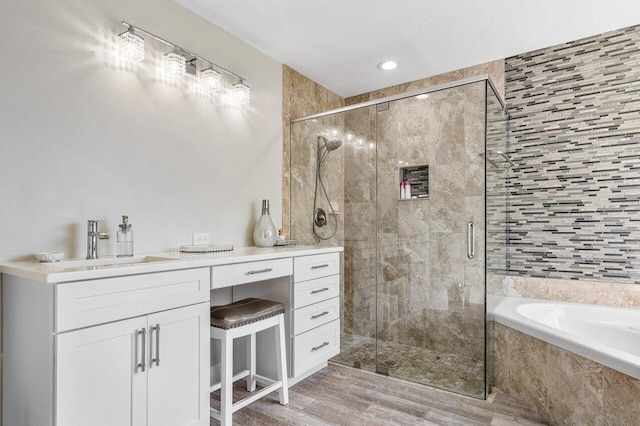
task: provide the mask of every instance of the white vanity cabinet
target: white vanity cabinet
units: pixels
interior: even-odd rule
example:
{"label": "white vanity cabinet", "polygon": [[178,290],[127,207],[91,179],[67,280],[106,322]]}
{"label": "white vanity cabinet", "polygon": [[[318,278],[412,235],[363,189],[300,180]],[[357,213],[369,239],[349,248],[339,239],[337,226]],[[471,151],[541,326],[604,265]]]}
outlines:
{"label": "white vanity cabinet", "polygon": [[[120,262],[116,259],[101,259],[101,263],[79,260],[43,265],[35,261],[23,261],[0,264],[3,281],[3,378],[2,418],[4,426],[209,426],[209,389],[218,353],[211,353],[209,306],[249,297],[260,297],[285,303],[285,326],[290,386],[326,366],[329,359],[340,351],[340,247],[237,248],[232,252],[201,255],[167,253],[139,257],[137,262]],[[257,336],[259,373],[273,377],[275,365],[272,330],[266,330]],[[242,357],[247,352],[239,350],[233,354]]]}
{"label": "white vanity cabinet", "polygon": [[[327,365],[328,360],[340,352],[340,254],[337,250],[329,253],[300,255],[284,258],[216,266],[212,267],[212,290],[233,286],[233,301],[251,297],[258,297],[285,303],[285,330],[287,338],[287,358],[290,387],[294,384]],[[257,335],[258,354],[257,363],[258,373],[270,377],[274,376],[276,370],[272,331],[266,330]],[[245,364],[243,351],[239,350],[234,356],[234,362],[241,366]]]}
{"label": "white vanity cabinet", "polygon": [[296,257],[294,261],[293,292],[292,306],[293,310],[293,333],[292,368],[294,377],[302,374],[317,365],[340,353],[340,258],[339,253],[328,253],[315,255]]}
{"label": "white vanity cabinet", "polygon": [[208,371],[209,359],[209,300],[210,268],[186,270],[55,284],[44,284],[10,276],[4,278],[5,337],[3,418],[6,425],[45,426],[105,425],[142,426],[209,425]]}

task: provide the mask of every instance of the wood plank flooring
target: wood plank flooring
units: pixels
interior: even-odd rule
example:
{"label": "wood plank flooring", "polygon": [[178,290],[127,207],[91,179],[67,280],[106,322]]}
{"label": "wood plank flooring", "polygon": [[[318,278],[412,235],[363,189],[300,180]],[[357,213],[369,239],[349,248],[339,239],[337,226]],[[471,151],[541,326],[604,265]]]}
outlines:
{"label": "wood plank flooring", "polygon": [[[546,424],[532,413],[523,408],[509,396],[501,392],[491,395],[489,400],[478,400],[437,389],[334,364],[290,388],[290,403],[286,406],[280,406],[275,392],[233,414],[234,425],[251,426],[298,425],[320,426],[331,425],[357,426],[424,425],[483,425],[502,426],[521,425],[525,426]],[[245,395],[244,381],[238,381],[234,390],[234,402]],[[212,406],[219,408],[219,392],[214,392],[211,399]],[[218,425],[217,420],[211,419],[211,425]]]}

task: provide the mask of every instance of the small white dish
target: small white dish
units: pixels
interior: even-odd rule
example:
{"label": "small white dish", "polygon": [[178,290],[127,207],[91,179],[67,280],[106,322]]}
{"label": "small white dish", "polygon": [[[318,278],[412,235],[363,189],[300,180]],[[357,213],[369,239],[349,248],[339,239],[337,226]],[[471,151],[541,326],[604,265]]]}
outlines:
{"label": "small white dish", "polygon": [[64,256],[64,252],[43,252],[39,253],[35,254],[36,259],[40,261],[42,263],[50,263],[59,262]]}

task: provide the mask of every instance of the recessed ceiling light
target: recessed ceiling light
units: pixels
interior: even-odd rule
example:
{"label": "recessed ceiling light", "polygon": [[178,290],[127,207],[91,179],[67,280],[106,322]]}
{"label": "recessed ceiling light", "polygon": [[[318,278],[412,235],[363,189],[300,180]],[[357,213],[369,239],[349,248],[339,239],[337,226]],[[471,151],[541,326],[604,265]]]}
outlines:
{"label": "recessed ceiling light", "polygon": [[416,99],[424,99],[428,98],[429,95],[425,93],[426,94],[421,94],[416,96]]}
{"label": "recessed ceiling light", "polygon": [[378,68],[379,68],[386,71],[387,70],[392,70],[398,67],[398,63],[394,61],[390,60],[386,60],[388,61],[384,61],[378,64]]}

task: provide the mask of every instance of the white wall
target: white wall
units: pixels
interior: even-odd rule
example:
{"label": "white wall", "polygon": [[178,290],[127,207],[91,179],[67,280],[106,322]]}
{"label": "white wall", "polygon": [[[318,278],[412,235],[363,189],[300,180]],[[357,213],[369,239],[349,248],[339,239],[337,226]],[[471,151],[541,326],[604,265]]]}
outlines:
{"label": "white wall", "polygon": [[[84,257],[86,249],[86,219],[104,220],[100,228],[113,236],[103,247],[99,254],[115,254],[115,235],[121,214],[128,214],[134,228],[136,253],[166,250],[173,245],[191,243],[191,232],[211,232],[212,242],[251,245],[251,233],[263,198],[270,199],[272,216],[277,227],[281,227],[282,99],[281,64],[169,0],[3,0],[0,16],[0,160],[0,261],[27,259],[36,251],[64,250],[68,257]],[[112,53],[116,35],[124,30],[121,19],[140,26],[197,53],[245,77],[251,88],[252,103],[240,112],[191,95],[179,87],[159,81],[151,67],[135,69],[117,63]],[[147,37],[147,62],[159,59],[167,48]]]}

